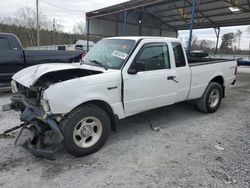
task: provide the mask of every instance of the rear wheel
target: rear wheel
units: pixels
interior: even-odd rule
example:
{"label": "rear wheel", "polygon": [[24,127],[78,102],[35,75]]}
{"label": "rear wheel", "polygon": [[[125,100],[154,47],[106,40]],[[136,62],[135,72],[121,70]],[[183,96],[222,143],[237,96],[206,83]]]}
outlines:
{"label": "rear wheel", "polygon": [[199,99],[197,99],[197,106],[200,111],[207,113],[212,113],[216,111],[217,111],[220,106],[222,99],[223,95],[223,91],[222,87],[219,83],[215,82],[210,82],[201,98]]}
{"label": "rear wheel", "polygon": [[64,135],[64,139],[63,144],[67,151],[71,154],[78,157],[83,156],[94,153],[100,149],[105,143],[108,137],[108,133],[110,128],[110,119],[106,111],[94,105],[88,104],[75,109],[71,112],[63,121],[61,125],[62,133]]}

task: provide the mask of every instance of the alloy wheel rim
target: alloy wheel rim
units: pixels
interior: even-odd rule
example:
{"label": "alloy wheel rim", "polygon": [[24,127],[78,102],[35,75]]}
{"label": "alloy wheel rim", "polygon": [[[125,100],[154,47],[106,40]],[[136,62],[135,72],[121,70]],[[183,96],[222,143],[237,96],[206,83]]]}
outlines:
{"label": "alloy wheel rim", "polygon": [[78,123],[75,127],[73,133],[73,139],[76,145],[82,148],[87,148],[91,147],[96,144],[99,140],[101,136],[102,132],[102,124],[100,120],[94,117],[86,117],[79,121]]}
{"label": "alloy wheel rim", "polygon": [[219,99],[220,95],[218,89],[213,89],[210,94],[209,97],[209,98],[208,102],[210,107],[213,108],[217,106],[219,102]]}

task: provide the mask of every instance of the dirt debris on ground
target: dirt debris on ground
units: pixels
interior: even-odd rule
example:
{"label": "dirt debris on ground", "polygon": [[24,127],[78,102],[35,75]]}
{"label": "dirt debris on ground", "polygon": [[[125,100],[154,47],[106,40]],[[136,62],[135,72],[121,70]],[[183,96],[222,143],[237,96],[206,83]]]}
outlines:
{"label": "dirt debris on ground", "polygon": [[[0,139],[0,187],[115,187],[158,187],[215,187],[250,188],[250,182],[250,68],[240,67],[237,81],[235,86],[230,86],[226,92],[226,97],[223,101],[221,107],[216,113],[210,114],[199,113],[192,102],[186,102],[146,112],[120,121],[117,133],[111,133],[109,140],[100,151],[92,155],[80,158],[73,157],[61,150],[56,155],[56,161],[52,161],[36,158],[20,146],[14,146],[14,139]],[[5,112],[0,111],[0,132],[20,124],[18,112],[11,111]],[[8,103],[10,94],[3,92],[0,96],[0,105]]]}

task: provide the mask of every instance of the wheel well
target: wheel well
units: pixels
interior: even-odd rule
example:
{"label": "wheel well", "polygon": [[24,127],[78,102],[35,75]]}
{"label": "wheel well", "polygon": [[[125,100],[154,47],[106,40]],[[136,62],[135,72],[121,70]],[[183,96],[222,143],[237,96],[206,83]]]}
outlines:
{"label": "wheel well", "polygon": [[99,100],[91,100],[93,101],[89,101],[83,104],[92,104],[97,106],[101,108],[106,111],[110,118],[111,122],[111,128],[115,133],[116,131],[117,124],[118,118],[118,116],[114,114],[112,107],[107,103],[103,101]]}
{"label": "wheel well", "polygon": [[212,82],[216,82],[220,84],[222,87],[224,84],[224,80],[222,76],[218,76],[214,78],[210,81]]}
{"label": "wheel well", "polygon": [[225,96],[225,91],[224,80],[222,76],[217,76],[211,80],[211,82],[215,82],[219,83],[222,87],[223,91],[223,99]]}

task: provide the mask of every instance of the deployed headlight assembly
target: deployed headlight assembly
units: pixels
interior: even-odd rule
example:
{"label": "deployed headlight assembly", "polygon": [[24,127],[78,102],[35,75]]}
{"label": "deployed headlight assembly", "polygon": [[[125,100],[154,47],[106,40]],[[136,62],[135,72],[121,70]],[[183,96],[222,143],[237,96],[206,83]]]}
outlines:
{"label": "deployed headlight assembly", "polygon": [[45,112],[46,113],[50,113],[50,108],[48,100],[44,99],[41,99],[41,105],[43,109]]}
{"label": "deployed headlight assembly", "polygon": [[11,82],[11,87],[12,93],[17,93],[18,91],[17,85],[15,81],[13,79]]}

